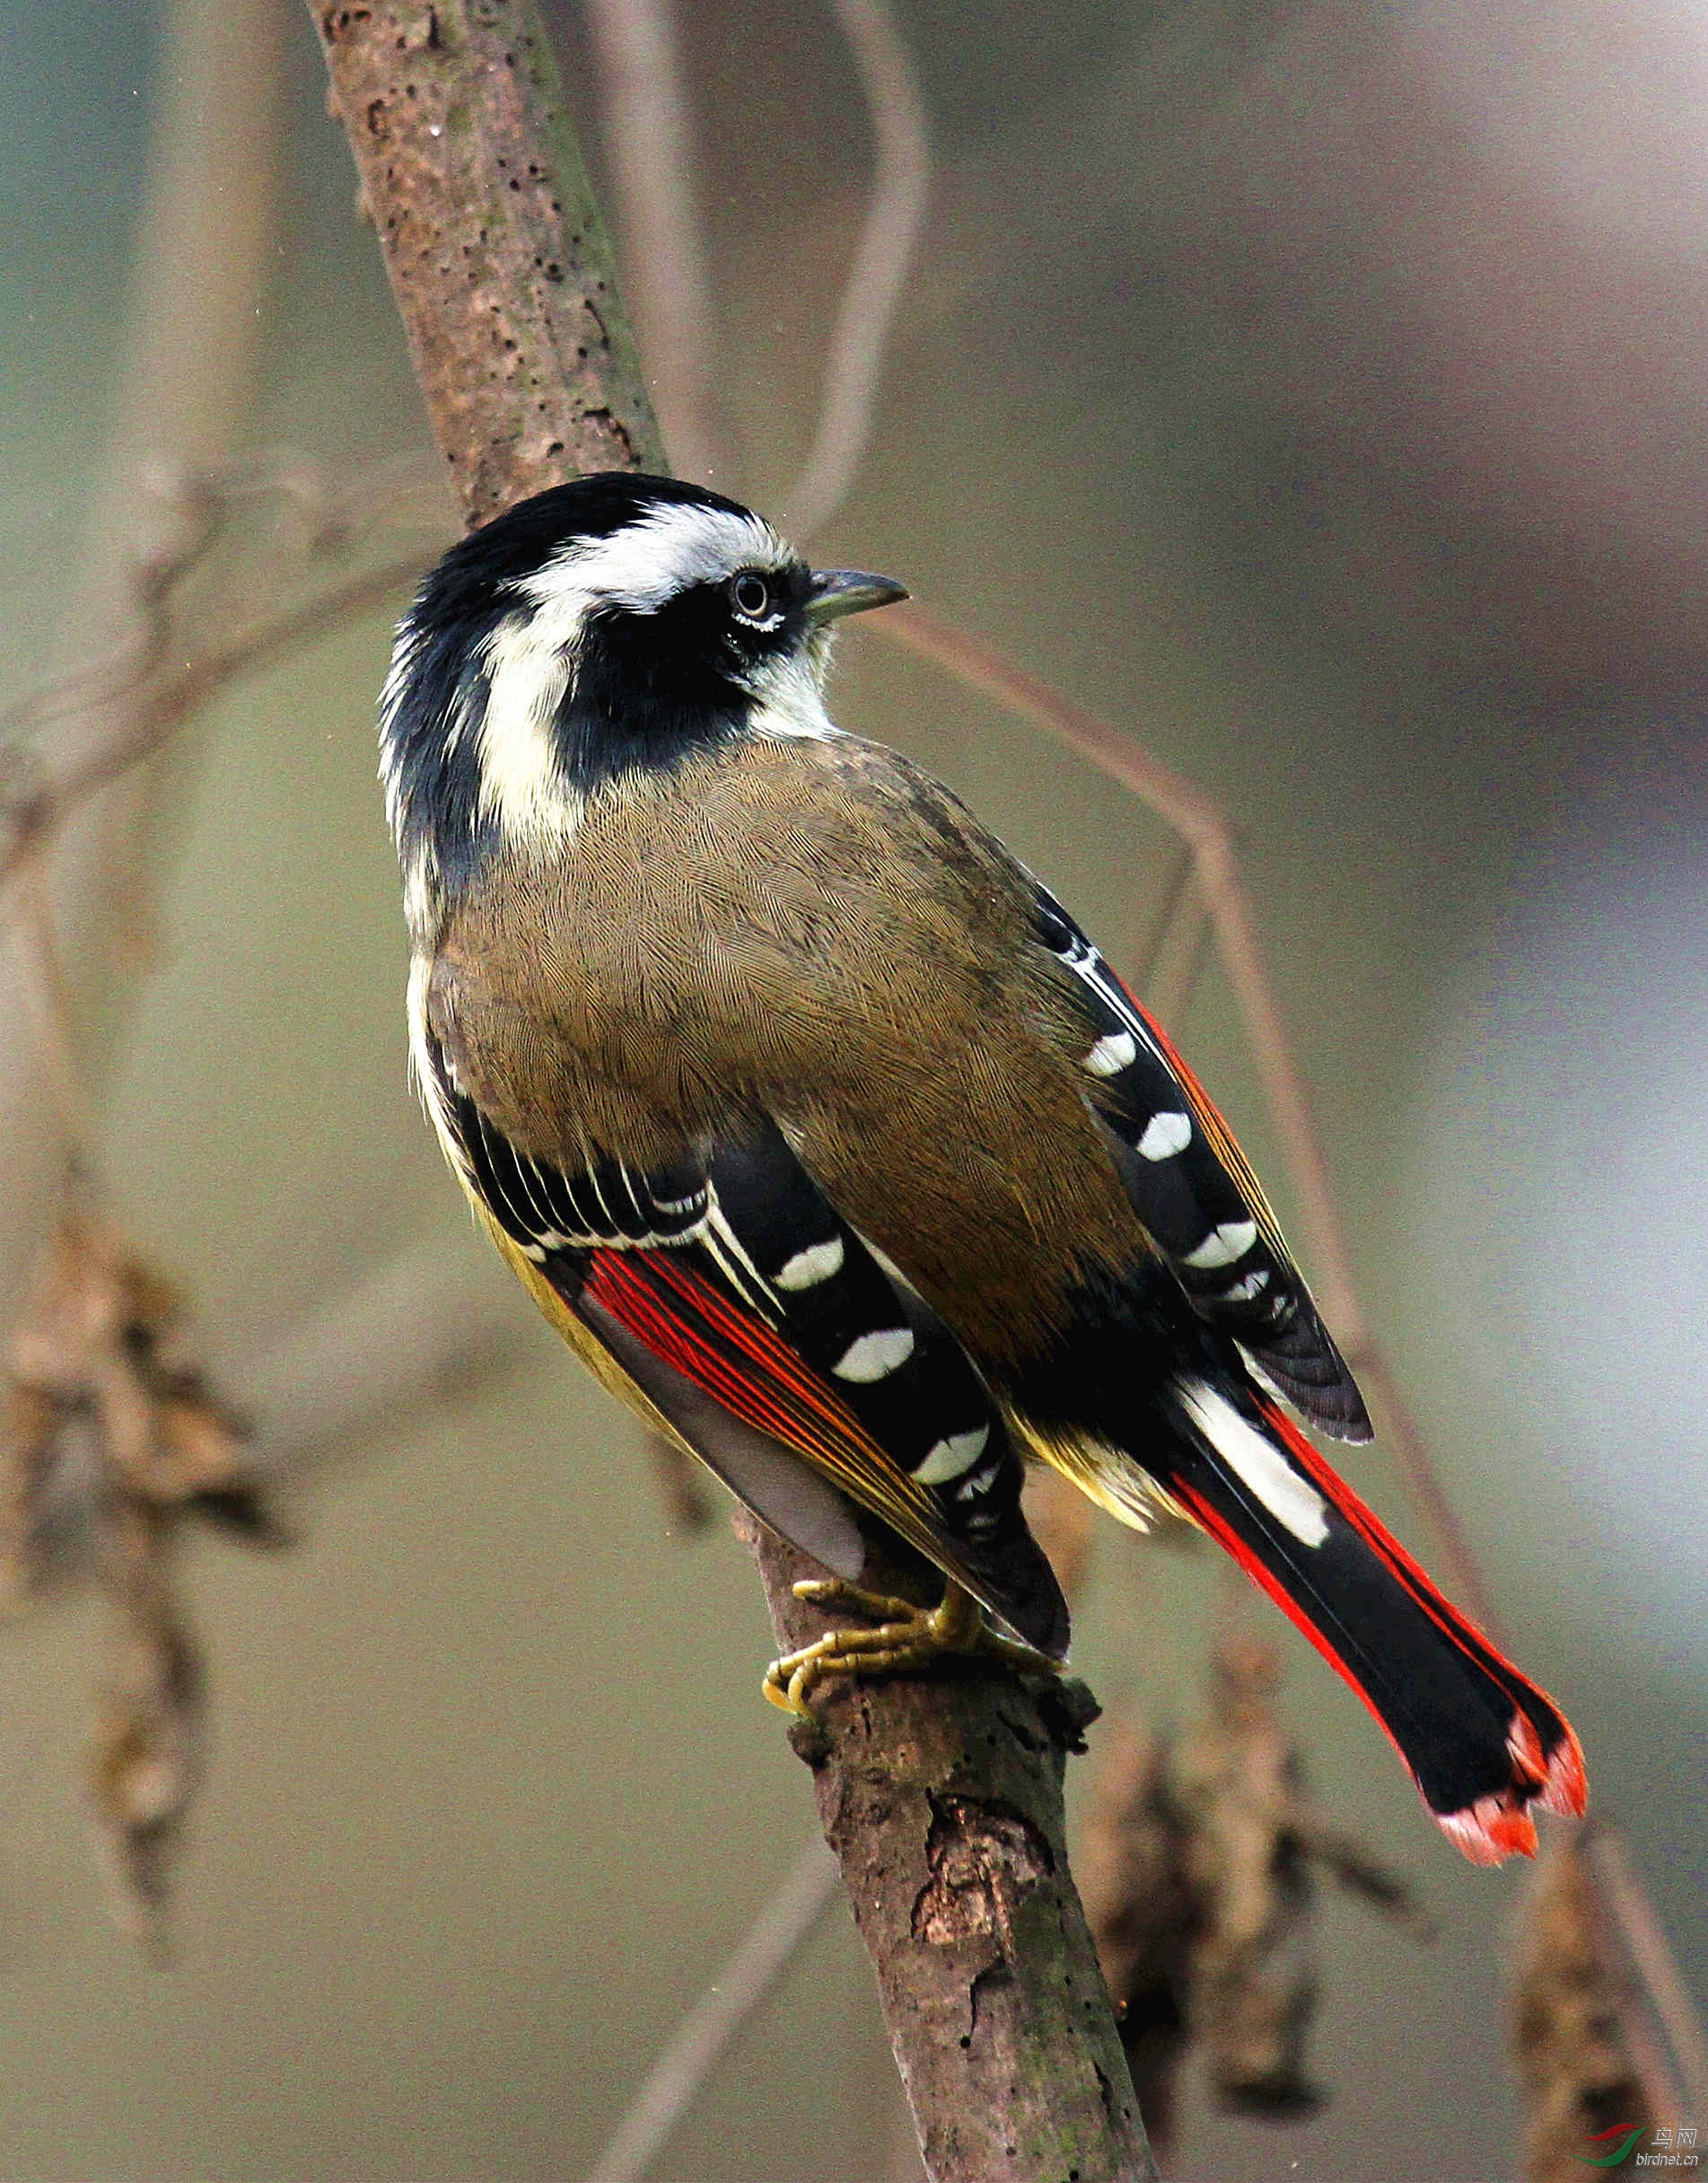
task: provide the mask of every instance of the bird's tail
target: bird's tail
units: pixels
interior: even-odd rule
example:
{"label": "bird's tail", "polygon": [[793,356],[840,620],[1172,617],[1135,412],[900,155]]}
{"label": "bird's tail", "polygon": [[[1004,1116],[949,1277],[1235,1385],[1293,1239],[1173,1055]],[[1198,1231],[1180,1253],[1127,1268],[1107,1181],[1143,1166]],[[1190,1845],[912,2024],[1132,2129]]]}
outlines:
{"label": "bird's tail", "polygon": [[1276,1602],[1362,1699],[1395,1745],[1438,1823],[1472,1862],[1495,1864],[1511,1853],[1534,1854],[1537,1837],[1529,1807],[1581,1816],[1587,1795],[1582,1754],[1574,1731],[1547,1696],[1516,1670],[1435,1587],[1430,1579],[1272,1401],[1250,1388],[1182,1374],[1170,1386],[1174,1444],[1165,1459],[1148,1450],[1145,1467]]}

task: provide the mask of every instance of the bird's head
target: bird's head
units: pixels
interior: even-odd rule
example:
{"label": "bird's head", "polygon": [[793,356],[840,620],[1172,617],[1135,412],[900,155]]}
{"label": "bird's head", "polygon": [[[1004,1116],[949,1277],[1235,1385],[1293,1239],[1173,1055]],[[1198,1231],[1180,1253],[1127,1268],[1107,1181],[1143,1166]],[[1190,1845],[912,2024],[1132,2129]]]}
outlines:
{"label": "bird's head", "polygon": [[723,495],[669,478],[616,473],[583,478],[522,502],[457,543],[427,576],[399,627],[381,702],[381,780],[412,893],[455,891],[501,842],[546,846],[570,835],[588,793],[633,769],[670,767],[689,752],[734,735],[821,736],[835,732],[821,697],[833,625],[845,615],[905,597],[901,584],[856,571],[813,571],[760,517]]}

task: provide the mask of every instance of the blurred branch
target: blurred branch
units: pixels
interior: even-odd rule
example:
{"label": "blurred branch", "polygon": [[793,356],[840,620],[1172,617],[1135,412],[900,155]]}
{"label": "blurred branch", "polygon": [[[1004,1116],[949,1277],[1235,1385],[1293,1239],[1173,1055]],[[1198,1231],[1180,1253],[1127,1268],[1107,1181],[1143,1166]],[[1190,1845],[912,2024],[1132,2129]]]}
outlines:
{"label": "blurred branch", "polygon": [[681,85],[674,21],[669,0],[583,0],[600,75],[606,146],[612,170],[628,300],[655,408],[675,474],[729,488],[728,423],[714,391],[715,316],[693,187],[690,126]]}
{"label": "blurred branch", "polygon": [[627,2109],[604,2153],[588,2173],[584,2183],[637,2183],[736,2036],[769,1994],[796,1952],[816,1927],[835,1891],[840,1871],[821,1837],[816,1837],[807,1845],[716,1977],[686,2015]]}
{"label": "blurred branch", "polygon": [[[587,13],[601,73],[609,152],[637,327],[668,448],[682,473],[706,479],[727,473],[727,425],[714,392],[712,287],[693,200],[689,133],[669,0],[588,0]],[[803,539],[821,527],[847,496],[869,442],[882,358],[925,206],[931,176],[926,114],[908,48],[886,0],[831,0],[860,79],[877,147],[871,199],[829,342],[815,434],[801,471],[780,500],[792,530]]]}
{"label": "blurred branch", "polygon": [[780,499],[792,531],[809,538],[836,513],[850,489],[869,441],[884,349],[924,210],[930,184],[930,152],[925,111],[907,46],[885,0],[832,0],[859,73],[876,139],[876,157],[871,204],[832,332],[817,432],[801,472]]}
{"label": "blurred branch", "polygon": [[[163,11],[160,110],[153,124],[127,313],[115,364],[116,408],[109,426],[78,575],[69,583],[55,665],[85,655],[129,623],[127,568],[147,509],[137,481],[151,461],[202,465],[222,460],[240,429],[262,320],[257,297],[268,264],[282,39],[281,0],[176,0]],[[18,1310],[49,1224],[67,1150],[63,1098],[41,1099],[42,1048],[22,1012],[31,1004],[8,983],[0,991],[0,1325]],[[41,924],[84,1004],[109,997],[114,937],[134,924],[147,812],[139,793],[105,801],[42,867]],[[0,799],[10,800],[11,755],[0,750]],[[66,1021],[56,999],[48,1020],[56,1037]]]}
{"label": "blurred branch", "polygon": [[[157,500],[177,519],[176,535],[135,564],[130,579],[131,631],[107,659],[59,677],[0,711],[0,894],[31,856],[50,847],[90,798],[160,752],[223,685],[391,600],[445,542],[442,493],[414,457],[368,473],[336,495],[302,459],[288,456],[156,482]],[[312,528],[301,550],[273,555],[261,567],[249,567],[200,611],[200,629],[174,616],[174,599],[229,530],[233,512],[267,495],[279,495],[312,514]],[[265,599],[269,586],[330,557],[339,573],[305,597]],[[417,538],[374,562],[348,566],[357,548],[396,523],[414,524]],[[259,595],[267,602],[243,618],[237,609]]]}
{"label": "blurred branch", "polygon": [[449,1398],[462,1396],[514,1359],[528,1331],[504,1282],[494,1273],[483,1277],[429,1242],[406,1246],[328,1302],[241,1375],[258,1426],[253,1468],[269,1480],[325,1461],[356,1441],[396,1432],[411,1413]]}
{"label": "blurred branch", "polygon": [[[1630,1865],[1619,1830],[1604,1821],[1581,1829],[1581,1847],[1616,1946],[1624,1952],[1629,1981],[1648,1998],[1663,2046],[1657,2058],[1649,2041],[1638,2055],[1657,2120],[1708,2117],[1708,2048],[1702,2024],[1653,1907]],[[1666,2069],[1666,2047],[1677,2062],[1676,2075]]]}

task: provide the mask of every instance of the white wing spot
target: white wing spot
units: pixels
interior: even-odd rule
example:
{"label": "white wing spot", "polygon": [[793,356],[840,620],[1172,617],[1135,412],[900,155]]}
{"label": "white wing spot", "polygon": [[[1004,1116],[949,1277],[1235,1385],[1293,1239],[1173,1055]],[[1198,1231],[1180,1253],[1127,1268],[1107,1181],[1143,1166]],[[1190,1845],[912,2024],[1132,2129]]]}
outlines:
{"label": "white wing spot", "polygon": [[1315,1488],[1294,1470],[1283,1454],[1224,1397],[1203,1381],[1181,1379],[1175,1382],[1183,1407],[1217,1453],[1274,1519],[1300,1542],[1310,1547],[1321,1547],[1327,1536],[1327,1504]]}
{"label": "white wing spot", "polygon": [[1218,1294],[1218,1302],[1237,1303],[1253,1301],[1268,1284],[1270,1276],[1266,1269],[1258,1268]]}
{"label": "white wing spot", "polygon": [[989,1426],[982,1424],[971,1431],[946,1437],[936,1443],[912,1475],[919,1484],[936,1486],[960,1477],[977,1462],[988,1442]]}
{"label": "white wing spot", "polygon": [[1101,1038],[1086,1056],[1082,1065],[1087,1073],[1100,1077],[1108,1077],[1118,1074],[1131,1065],[1137,1056],[1137,1043],[1130,1031],[1123,1030]]}
{"label": "white wing spot", "polygon": [[1209,1270],[1233,1264],[1249,1249],[1257,1238],[1256,1223],[1248,1220],[1222,1223],[1213,1230],[1191,1251],[1185,1254],[1183,1263],[1196,1269]]}
{"label": "white wing spot", "polygon": [[775,1277],[775,1286],[788,1291],[801,1291],[822,1283],[841,1270],[845,1256],[844,1241],[840,1236],[835,1236],[826,1242],[810,1246],[792,1257]]}
{"label": "white wing spot", "polygon": [[1146,1161],[1156,1162],[1172,1157],[1186,1148],[1192,1137],[1192,1126],[1187,1114],[1178,1111],[1162,1111],[1152,1116],[1138,1143],[1137,1151]]}
{"label": "white wing spot", "polygon": [[835,1376],[856,1384],[870,1384],[883,1379],[905,1363],[914,1351],[915,1337],[910,1328],[882,1329],[862,1336],[853,1343],[832,1369]]}

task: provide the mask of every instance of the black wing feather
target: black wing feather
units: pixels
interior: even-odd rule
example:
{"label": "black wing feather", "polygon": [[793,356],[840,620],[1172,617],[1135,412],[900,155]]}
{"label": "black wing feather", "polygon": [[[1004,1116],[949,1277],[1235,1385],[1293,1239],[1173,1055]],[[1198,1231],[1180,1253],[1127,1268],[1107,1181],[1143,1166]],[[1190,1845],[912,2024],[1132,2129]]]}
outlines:
{"label": "black wing feather", "polygon": [[1038,886],[1034,907],[1035,936],[1073,974],[1086,1023],[1088,1091],[1106,1125],[1128,1199],[1201,1319],[1233,1336],[1267,1381],[1325,1431],[1345,1441],[1369,1441],[1372,1430],[1361,1394],[1292,1258],[1273,1212],[1225,1122],[1164,1033],[1110,969],[1095,947],[1047,890]]}
{"label": "black wing feather", "polygon": [[[1066,1654],[1068,1612],[1047,1562],[1027,1530],[1020,1503],[1024,1468],[996,1400],[953,1335],[910,1289],[892,1279],[766,1121],[642,1172],[599,1150],[574,1173],[520,1152],[430,1054],[439,1070],[445,1112],[472,1183],[512,1244],[543,1273],[560,1298],[609,1346],[613,1325],[626,1328],[626,1350],[640,1338],[665,1372],[650,1373],[644,1391],[731,1484],[737,1483],[704,1433],[706,1392],[754,1431],[777,1438],[943,1565],[1028,1642],[1055,1658]],[[670,1389],[686,1381],[698,1392],[672,1411]],[[837,1416],[852,1419],[854,1433],[836,1433]],[[860,1445],[877,1460],[862,1469]]]}

